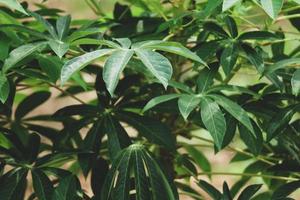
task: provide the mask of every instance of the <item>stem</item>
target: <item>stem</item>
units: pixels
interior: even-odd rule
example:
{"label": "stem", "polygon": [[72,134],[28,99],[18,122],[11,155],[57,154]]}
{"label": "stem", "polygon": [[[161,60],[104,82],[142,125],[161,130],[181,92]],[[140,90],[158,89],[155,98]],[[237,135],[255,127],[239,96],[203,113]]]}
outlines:
{"label": "stem", "polygon": [[299,18],[300,18],[300,14],[291,14],[293,15],[288,15],[282,16],[277,18],[276,22],[286,19]]}
{"label": "stem", "polygon": [[78,98],[74,95],[68,92],[53,84],[49,83],[48,82],[49,86],[50,86],[56,89],[65,94],[66,94],[72,98],[76,100],[82,104],[87,104],[85,102]]}

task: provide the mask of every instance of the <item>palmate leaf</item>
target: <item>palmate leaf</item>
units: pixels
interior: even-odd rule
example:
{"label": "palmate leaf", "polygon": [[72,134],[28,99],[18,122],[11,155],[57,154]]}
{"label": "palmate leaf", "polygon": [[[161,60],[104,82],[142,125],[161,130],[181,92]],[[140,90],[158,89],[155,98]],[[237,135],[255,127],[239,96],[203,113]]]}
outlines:
{"label": "palmate leaf", "polygon": [[102,50],[98,50],[91,52],[87,53],[83,55],[72,59],[66,62],[61,71],[61,84],[63,85],[73,74],[89,64],[99,58],[106,55],[111,53],[115,51],[114,49],[100,49]]}
{"label": "palmate leaf", "polygon": [[222,199],[222,195],[220,191],[219,191],[213,186],[207,182],[203,180],[200,180],[198,183],[198,184],[204,191],[208,193],[210,197],[214,200],[217,200]]}
{"label": "palmate leaf", "polygon": [[57,200],[70,200],[70,199],[74,200],[78,200],[82,199],[82,192],[79,180],[78,179],[75,175],[70,175],[60,179],[59,184],[55,189],[54,194],[52,200],[54,199]]}
{"label": "palmate leaf", "polygon": [[261,5],[262,7],[269,16],[273,19],[275,19],[278,15],[278,14],[281,10],[284,1],[282,0],[261,0]]}
{"label": "palmate leaf", "polygon": [[52,200],[53,193],[54,191],[52,182],[50,180],[44,172],[38,169],[36,169],[32,171],[32,174],[33,186],[35,193],[39,200]]}
{"label": "palmate leaf", "polygon": [[154,40],[155,41],[149,41],[137,43],[133,45],[133,49],[136,49],[137,52],[140,49],[158,50],[168,52],[185,57],[197,62],[198,62],[206,66],[206,64],[201,58],[178,42],[174,42]]}
{"label": "palmate leaf", "polygon": [[13,9],[18,10],[18,11],[23,13],[27,15],[28,15],[28,14],[17,0],[0,0],[0,3],[2,3],[8,6]]}
{"label": "palmate leaf", "polygon": [[211,99],[207,97],[202,97],[201,100],[200,104],[201,110],[201,117],[203,122],[205,126],[208,130],[211,135],[218,150],[222,149],[222,145],[226,131],[226,122],[222,112],[221,111],[217,103],[216,103]]}
{"label": "palmate leaf", "polygon": [[160,54],[151,50],[138,49],[140,50],[135,50],[135,52],[140,59],[147,68],[163,85],[166,88],[168,85],[169,80],[171,79],[173,70],[172,71],[172,66],[168,59]]}
{"label": "palmate leaf", "polygon": [[236,63],[238,56],[238,48],[237,44],[233,43],[231,43],[224,49],[221,55],[221,61],[220,63],[223,69],[223,70],[227,76],[230,74]]}
{"label": "palmate leaf", "polygon": [[167,94],[169,95],[164,95],[156,97],[152,99],[147,103],[143,109],[143,112],[145,112],[149,110],[159,104],[162,103],[169,101],[173,99],[179,98],[182,95],[180,94]]}
{"label": "palmate leaf", "polygon": [[250,200],[252,196],[254,196],[255,193],[260,189],[262,185],[260,184],[253,184],[255,185],[250,185],[245,188],[239,196],[237,200]]}
{"label": "palmate leaf", "polygon": [[167,179],[160,168],[156,162],[144,148],[142,145],[134,144],[121,151],[113,163],[111,168],[107,175],[102,191],[101,195],[101,199],[105,200],[112,199],[121,200],[125,200],[129,199],[130,185],[130,179],[129,175],[130,171],[134,171],[135,188],[136,192],[134,194],[138,200],[146,200],[151,199],[158,200],[162,199],[169,200],[173,200],[177,199],[173,193],[169,183]]}
{"label": "palmate leaf", "polygon": [[218,104],[222,107],[236,119],[242,124],[255,136],[255,133],[251,122],[249,117],[244,109],[234,102],[227,98],[220,95],[214,94],[212,95],[207,95],[210,97],[215,100],[217,104]]}
{"label": "palmate leaf", "polygon": [[70,26],[71,18],[70,14],[65,16],[59,17],[56,23],[56,29],[58,34],[58,38],[59,40],[63,40],[68,34]]}
{"label": "palmate leaf", "polygon": [[112,54],[106,61],[104,67],[103,75],[103,79],[106,85],[106,87],[112,97],[114,95],[114,91],[118,83],[119,79],[120,76],[125,67],[133,55],[134,51],[129,49],[121,49],[123,50],[118,50],[112,53]]}
{"label": "palmate leaf", "polygon": [[23,199],[23,197],[26,187],[26,182],[27,170],[25,169],[21,169],[17,170],[12,170],[8,172],[4,175],[0,177],[0,199],[3,200],[8,200]]}
{"label": "palmate leaf", "polygon": [[47,43],[45,42],[36,42],[38,43],[26,44],[17,48],[10,52],[9,57],[5,60],[3,68],[3,72],[6,72],[12,68],[15,67],[16,64],[21,61],[28,56],[36,52],[41,50],[46,47]]}
{"label": "palmate leaf", "polygon": [[200,97],[195,95],[188,95],[184,94],[179,98],[178,103],[179,110],[184,119],[187,120],[188,117],[191,112],[198,106],[199,106],[200,101]]}

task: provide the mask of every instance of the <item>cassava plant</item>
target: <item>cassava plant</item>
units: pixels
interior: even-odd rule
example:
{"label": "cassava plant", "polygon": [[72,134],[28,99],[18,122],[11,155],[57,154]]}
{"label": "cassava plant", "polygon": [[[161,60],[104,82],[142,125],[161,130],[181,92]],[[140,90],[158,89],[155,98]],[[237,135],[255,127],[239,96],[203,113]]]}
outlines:
{"label": "cassava plant", "polygon": [[[300,175],[300,0],[119,0],[111,1],[85,0],[88,11],[85,19],[72,19],[70,15],[59,8],[48,8],[46,0],[34,5],[31,1],[0,0],[0,200],[130,200],[185,200],[194,199],[233,200],[268,200],[299,199]],[[60,4],[76,4],[76,0],[60,2]],[[222,157],[221,162],[215,162],[216,157]],[[107,4],[113,5],[113,9],[107,9]],[[92,11],[95,18],[90,18]]]}

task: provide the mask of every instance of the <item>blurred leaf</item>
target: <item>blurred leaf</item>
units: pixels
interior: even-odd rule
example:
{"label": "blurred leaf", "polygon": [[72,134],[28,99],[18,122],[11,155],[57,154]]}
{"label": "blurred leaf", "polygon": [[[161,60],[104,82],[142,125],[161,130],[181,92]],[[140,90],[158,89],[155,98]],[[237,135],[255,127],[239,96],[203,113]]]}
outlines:
{"label": "blurred leaf", "polygon": [[200,180],[198,183],[199,186],[208,194],[209,194],[210,197],[214,199],[212,200],[217,200],[222,199],[222,194],[214,187],[210,184],[203,180]]}
{"label": "blurred leaf", "polygon": [[250,185],[245,188],[240,195],[239,194],[238,200],[249,200],[253,199],[250,197],[254,196],[255,193],[260,189],[262,185],[260,184],[253,184],[255,185]]}
{"label": "blurred leaf", "polygon": [[292,90],[294,95],[297,96],[299,95],[300,91],[300,69],[297,69],[294,73],[292,78],[291,80]]}
{"label": "blurred leaf", "polygon": [[182,95],[180,94],[167,94],[169,95],[164,95],[156,97],[152,99],[144,106],[143,111],[144,112],[148,111],[149,110],[159,104],[169,101],[173,99],[179,98]]}
{"label": "blurred leaf", "polygon": [[282,0],[261,0],[261,5],[262,7],[269,16],[273,19],[275,19],[280,11],[281,11],[282,5],[283,7],[283,3],[284,1]]}
{"label": "blurred leaf", "polygon": [[57,200],[70,200],[70,199],[74,200],[78,200],[82,199],[82,193],[80,183],[78,179],[75,175],[71,175],[64,178],[59,181],[59,184],[55,189],[54,193],[53,198]]}
{"label": "blurred leaf", "polygon": [[274,34],[270,32],[266,31],[252,31],[248,32],[245,32],[241,34],[238,38],[238,39],[243,40],[263,40],[278,39],[277,35]]}
{"label": "blurred leaf", "polygon": [[241,0],[223,0],[222,11],[225,11],[229,9],[239,2]]}
{"label": "blurred leaf", "polygon": [[223,70],[227,76],[229,75],[234,67],[235,63],[236,64],[238,56],[238,48],[236,44],[234,43],[230,44],[222,51],[221,58],[220,63],[223,69]]}
{"label": "blurred leaf", "polygon": [[294,182],[290,182],[283,185],[276,189],[272,195],[271,200],[277,200],[282,199],[289,196],[292,193],[300,188],[300,181],[292,181]]}
{"label": "blurred leaf", "polygon": [[199,150],[192,146],[186,145],[184,147],[187,151],[188,153],[193,159],[201,169],[205,172],[211,172],[211,167],[210,163],[203,153]]}
{"label": "blurred leaf", "polygon": [[0,73],[0,101],[4,104],[6,101],[9,95],[10,89],[9,82],[6,76],[1,72]]}
{"label": "blurred leaf", "polygon": [[14,9],[27,15],[28,15],[28,14],[17,0],[0,0],[0,3],[2,3],[8,6],[13,9]]}
{"label": "blurred leaf", "polygon": [[61,40],[65,38],[68,34],[71,20],[71,16],[70,15],[66,15],[66,16],[59,17],[56,23],[56,27],[58,35],[58,39]]}

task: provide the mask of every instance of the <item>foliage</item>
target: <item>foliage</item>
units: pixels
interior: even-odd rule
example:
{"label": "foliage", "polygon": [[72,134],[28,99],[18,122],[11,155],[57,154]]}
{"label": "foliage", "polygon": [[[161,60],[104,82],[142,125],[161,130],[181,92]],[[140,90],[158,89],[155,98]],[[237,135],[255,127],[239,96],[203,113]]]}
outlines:
{"label": "foliage", "polygon": [[[112,14],[103,10],[101,1],[85,0],[98,19],[73,20],[60,9],[48,8],[43,4],[37,4],[37,10],[28,10],[28,3],[14,0],[0,0],[0,104],[0,200],[34,199],[47,200],[105,199],[174,200],[188,196],[193,199],[211,198],[215,200],[226,199],[248,200],[271,199],[292,199],[290,195],[300,188],[300,98],[300,31],[300,0],[254,0],[250,1],[234,0],[199,1],[195,0],[124,0],[115,2]],[[232,172],[216,170],[206,152],[215,153],[233,151],[234,155],[230,162],[247,163],[246,167]],[[209,178],[220,175],[224,182],[222,192],[218,186],[203,180],[205,174]],[[54,111],[47,103],[63,99],[74,100]],[[230,176],[238,176],[238,180],[229,187]],[[83,188],[81,184],[84,177],[90,188]],[[251,77],[244,80],[243,73],[252,73]],[[33,111],[37,108],[46,108],[47,112]],[[33,193],[28,195],[29,187],[33,188]],[[196,187],[190,181],[197,182]]]}

